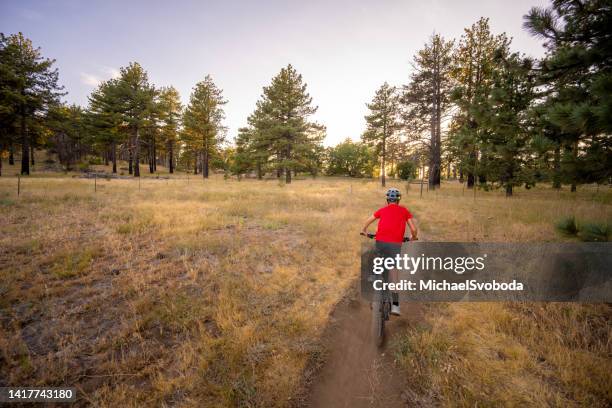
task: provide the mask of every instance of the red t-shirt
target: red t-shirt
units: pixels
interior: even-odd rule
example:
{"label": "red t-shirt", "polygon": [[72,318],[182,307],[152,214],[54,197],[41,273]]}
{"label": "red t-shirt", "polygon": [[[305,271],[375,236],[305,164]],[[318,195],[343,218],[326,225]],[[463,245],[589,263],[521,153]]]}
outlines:
{"label": "red t-shirt", "polygon": [[379,219],[376,235],[376,240],[378,241],[396,243],[402,243],[403,241],[407,221],[412,218],[412,214],[405,207],[393,203],[381,208],[374,213],[374,217]]}

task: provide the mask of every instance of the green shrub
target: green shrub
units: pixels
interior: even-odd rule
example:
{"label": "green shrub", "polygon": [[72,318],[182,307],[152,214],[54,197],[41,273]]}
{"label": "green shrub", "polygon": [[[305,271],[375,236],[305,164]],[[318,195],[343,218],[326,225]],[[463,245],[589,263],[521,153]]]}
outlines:
{"label": "green shrub", "polygon": [[92,262],[100,253],[99,249],[95,248],[84,248],[86,249],[69,252],[62,252],[55,257],[51,267],[51,271],[57,278],[64,279],[80,276],[86,273]]}
{"label": "green shrub", "polygon": [[1,199],[0,197],[0,206],[11,206],[15,204],[14,200],[10,200],[12,199],[2,197]]}
{"label": "green shrub", "polygon": [[88,160],[88,164],[93,165],[100,165],[104,164],[102,158],[98,156],[89,156],[87,160]]}
{"label": "green shrub", "polygon": [[579,230],[574,216],[568,216],[559,221],[556,225],[557,230],[563,234],[569,236],[576,236]]}
{"label": "green shrub", "polygon": [[410,161],[405,161],[398,164],[397,167],[400,179],[405,180],[413,179],[416,177],[417,169],[416,165],[414,162]]}
{"label": "green shrub", "polygon": [[612,229],[609,224],[605,223],[587,223],[581,226],[579,236],[582,241],[589,242],[605,242],[609,241],[612,234]]}

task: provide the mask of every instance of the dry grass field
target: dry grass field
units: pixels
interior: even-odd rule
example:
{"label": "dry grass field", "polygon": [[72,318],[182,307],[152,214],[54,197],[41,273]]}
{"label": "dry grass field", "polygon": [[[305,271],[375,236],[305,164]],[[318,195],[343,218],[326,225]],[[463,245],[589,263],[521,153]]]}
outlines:
{"label": "dry grass field", "polygon": [[[93,180],[55,174],[36,173],[33,177],[22,178],[21,195],[16,197],[16,177],[0,177],[0,383],[14,385],[77,385],[81,404],[106,407],[153,406],[215,407],[236,406],[292,406],[311,372],[324,357],[320,338],[331,311],[358,277],[361,223],[383,203],[383,190],[375,181],[340,179],[302,179],[285,186],[274,180],[225,180],[220,175],[206,181],[197,176],[175,175],[168,179],[98,179],[95,193]],[[392,341],[399,375],[404,375],[416,402],[426,405],[495,406],[501,405],[604,406],[612,405],[612,308],[608,305],[474,303],[424,305],[425,320]],[[509,200],[500,191],[471,193],[454,183],[445,183],[442,190],[419,197],[419,186],[411,185],[403,202],[413,211],[427,239],[453,241],[553,241],[567,239],[555,232],[555,221],[572,214],[579,220],[608,221],[612,219],[612,192],[584,187],[576,194],[554,192],[547,187],[519,191]],[[406,190],[405,183],[388,183]]]}

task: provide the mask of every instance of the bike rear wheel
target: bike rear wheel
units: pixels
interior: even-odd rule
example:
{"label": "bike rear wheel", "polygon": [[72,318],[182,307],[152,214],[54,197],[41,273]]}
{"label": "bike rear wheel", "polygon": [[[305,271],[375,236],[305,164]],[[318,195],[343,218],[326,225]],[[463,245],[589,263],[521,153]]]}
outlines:
{"label": "bike rear wheel", "polygon": [[385,320],[383,314],[383,303],[380,297],[372,302],[372,314],[371,331],[374,342],[378,347],[382,346],[384,339],[384,330]]}

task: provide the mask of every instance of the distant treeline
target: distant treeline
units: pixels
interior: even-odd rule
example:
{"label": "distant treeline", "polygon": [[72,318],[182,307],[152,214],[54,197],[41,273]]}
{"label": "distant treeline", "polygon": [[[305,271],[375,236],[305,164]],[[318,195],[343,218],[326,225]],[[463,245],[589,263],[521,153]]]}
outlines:
{"label": "distant treeline", "polygon": [[609,183],[612,176],[612,154],[610,136],[612,128],[612,4],[605,0],[574,1],[554,0],[549,8],[532,8],[524,18],[524,28],[544,42],[546,57],[535,61],[511,49],[511,40],[505,33],[493,34],[485,17],[468,27],[459,39],[449,40],[434,34],[415,56],[406,85],[397,87],[384,83],[367,105],[366,130],[358,142],[347,140],[331,148],[322,147],[326,127],[309,119],[316,111],[302,76],[290,65],[283,67],[264,90],[253,111],[230,144],[223,124],[225,99],[210,75],[194,86],[187,106],[182,106],[176,88],[151,85],[147,73],[136,61],[121,69],[119,77],[103,82],[91,93],[87,108],[62,103],[63,90],[58,84],[58,71],[23,34],[0,35],[0,152],[13,166],[16,149],[21,152],[21,174],[29,174],[35,147],[56,153],[64,169],[71,170],[86,158],[97,156],[117,172],[117,160],[127,160],[129,173],[139,177],[140,167],[135,163],[148,164],[150,174],[156,172],[159,165],[209,176],[210,169],[222,169],[226,174],[283,177],[288,184],[297,173],[366,177],[379,176],[384,186],[386,176],[415,177],[418,170],[427,175],[431,188],[437,188],[443,176],[465,182],[467,187],[502,188],[510,195],[514,186],[551,182],[556,189],[568,183],[574,192],[578,183]]}

